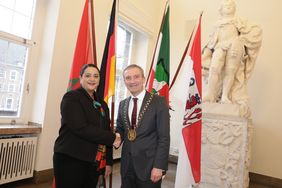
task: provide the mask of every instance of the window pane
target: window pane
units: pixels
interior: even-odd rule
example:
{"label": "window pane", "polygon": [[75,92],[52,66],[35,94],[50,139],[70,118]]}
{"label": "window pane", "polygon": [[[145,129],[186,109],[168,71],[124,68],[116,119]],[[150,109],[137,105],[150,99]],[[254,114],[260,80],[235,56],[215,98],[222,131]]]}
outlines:
{"label": "window pane", "polygon": [[[20,106],[21,97],[24,72],[26,59],[27,58],[28,48],[24,46],[10,42],[4,41],[0,39],[0,81],[2,84],[0,92],[0,116],[10,116],[12,117],[19,116]],[[5,75],[2,78],[1,75]]]}
{"label": "window pane", "polygon": [[15,2],[15,0],[0,0],[0,5],[1,5],[10,9],[13,9]]}
{"label": "window pane", "polygon": [[[5,31],[7,32],[11,30],[11,26],[13,13],[12,11],[0,5],[0,16],[1,20],[0,25],[0,30]],[[4,18],[6,19],[3,19]]]}
{"label": "window pane", "polygon": [[[133,34],[127,30],[126,26],[123,26],[119,25],[117,31],[117,49],[116,54],[117,52],[116,59],[116,90],[115,97],[116,95],[115,101],[118,106],[119,102],[125,98],[127,89],[123,83],[123,76],[122,74],[124,69],[128,66],[130,62],[129,62],[131,50]],[[115,108],[115,116],[117,116],[118,112],[118,108]]]}
{"label": "window pane", "polygon": [[[6,53],[8,46],[8,42],[0,39],[0,63],[4,63],[6,58],[7,53]],[[0,73],[3,72],[2,74],[4,74],[5,71],[2,69],[0,69]]]}
{"label": "window pane", "polygon": [[14,13],[14,20],[12,25],[11,32],[15,35],[20,36],[26,38],[30,38],[29,35],[29,34],[31,30],[31,20],[30,18],[18,13]]}
{"label": "window pane", "polygon": [[8,110],[12,109],[12,105],[13,99],[9,98],[6,100],[6,104],[5,105],[7,110]]}
{"label": "window pane", "polygon": [[0,17],[6,19],[1,19],[0,26],[0,30],[28,39],[30,39],[32,28],[33,15],[35,7],[35,0],[0,0]]}
{"label": "window pane", "polygon": [[33,11],[35,3],[35,1],[33,0],[17,0],[15,6],[15,11],[16,11],[26,16],[27,17],[32,18]]}

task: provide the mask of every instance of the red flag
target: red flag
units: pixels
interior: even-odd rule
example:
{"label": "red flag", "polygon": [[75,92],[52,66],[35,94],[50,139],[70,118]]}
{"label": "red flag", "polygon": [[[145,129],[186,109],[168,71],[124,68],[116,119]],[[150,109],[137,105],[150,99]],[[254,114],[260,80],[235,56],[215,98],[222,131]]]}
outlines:
{"label": "red flag", "polygon": [[[175,187],[180,188],[188,187],[193,184],[200,182],[201,176],[200,168],[201,156],[201,139],[202,119],[202,115],[201,98],[202,94],[201,71],[201,18],[200,16],[199,24],[195,34],[194,40],[191,48],[189,60],[184,63],[191,63],[193,68],[192,69],[190,79],[190,83],[188,80],[189,85],[188,94],[185,107],[185,112],[182,131],[183,140],[180,141],[184,143],[180,146],[184,146],[179,149],[179,156],[176,179]],[[192,175],[192,178],[189,179],[188,175]],[[189,158],[188,160],[184,158],[183,157]],[[181,154],[181,148],[183,152]],[[183,176],[185,178],[183,181]]]}
{"label": "red flag", "polygon": [[100,70],[100,83],[98,89],[98,95],[102,98],[108,103],[109,98],[115,94],[115,84],[116,66],[115,45],[115,41],[116,25],[115,20],[116,4],[116,0],[114,0],[112,7],[111,14],[110,23],[107,36],[103,57]]}
{"label": "red flag", "polygon": [[[80,75],[80,70],[83,65],[92,63],[96,64],[96,51],[95,42],[94,19],[93,12],[93,8],[94,7],[90,6],[91,1],[90,0],[86,0],[85,3],[82,16],[78,35],[73,59],[72,68],[70,74],[70,76],[67,90],[69,91],[78,88],[80,85],[79,79]],[[52,184],[52,188],[56,188],[55,177]]]}
{"label": "red flag", "polygon": [[80,70],[83,65],[92,63],[96,64],[95,49],[96,51],[95,46],[93,42],[95,39],[92,34],[92,25],[93,23],[91,19],[92,19],[89,12],[91,7],[92,8],[89,4],[90,4],[89,0],[86,0],[85,3],[83,13],[81,20],[79,31],[76,44],[73,60],[68,87],[68,91],[73,90],[79,87],[80,86],[79,79],[80,75]]}

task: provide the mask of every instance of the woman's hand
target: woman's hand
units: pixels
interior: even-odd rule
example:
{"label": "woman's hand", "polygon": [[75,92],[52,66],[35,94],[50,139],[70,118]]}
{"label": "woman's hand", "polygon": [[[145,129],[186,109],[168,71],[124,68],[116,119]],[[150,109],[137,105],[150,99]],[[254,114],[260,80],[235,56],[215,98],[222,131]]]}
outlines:
{"label": "woman's hand", "polygon": [[106,165],[105,170],[105,177],[109,176],[112,172],[112,166]]}
{"label": "woman's hand", "polygon": [[115,133],[116,137],[114,142],[113,145],[115,148],[116,149],[120,147],[121,143],[121,137],[119,133]]}

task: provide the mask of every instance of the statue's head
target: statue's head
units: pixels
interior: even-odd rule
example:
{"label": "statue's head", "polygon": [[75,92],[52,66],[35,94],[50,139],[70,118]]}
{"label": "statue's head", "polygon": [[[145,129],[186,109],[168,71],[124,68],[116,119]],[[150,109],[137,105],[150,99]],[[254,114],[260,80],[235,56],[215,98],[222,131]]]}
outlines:
{"label": "statue's head", "polygon": [[235,14],[236,9],[236,5],[234,1],[235,0],[223,0],[220,5],[219,11],[221,16],[234,16]]}

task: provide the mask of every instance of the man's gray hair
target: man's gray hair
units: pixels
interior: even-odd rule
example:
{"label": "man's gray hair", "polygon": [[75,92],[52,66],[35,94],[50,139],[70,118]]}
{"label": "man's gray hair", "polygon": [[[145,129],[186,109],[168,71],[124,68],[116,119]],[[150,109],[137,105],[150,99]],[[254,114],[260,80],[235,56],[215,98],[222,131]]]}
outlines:
{"label": "man's gray hair", "polygon": [[144,73],[144,69],[143,71],[142,67],[138,66],[140,65],[134,64],[132,64],[128,65],[123,71],[123,75],[125,72],[126,71],[129,69],[134,68],[138,68],[141,72],[142,76],[145,77]]}

